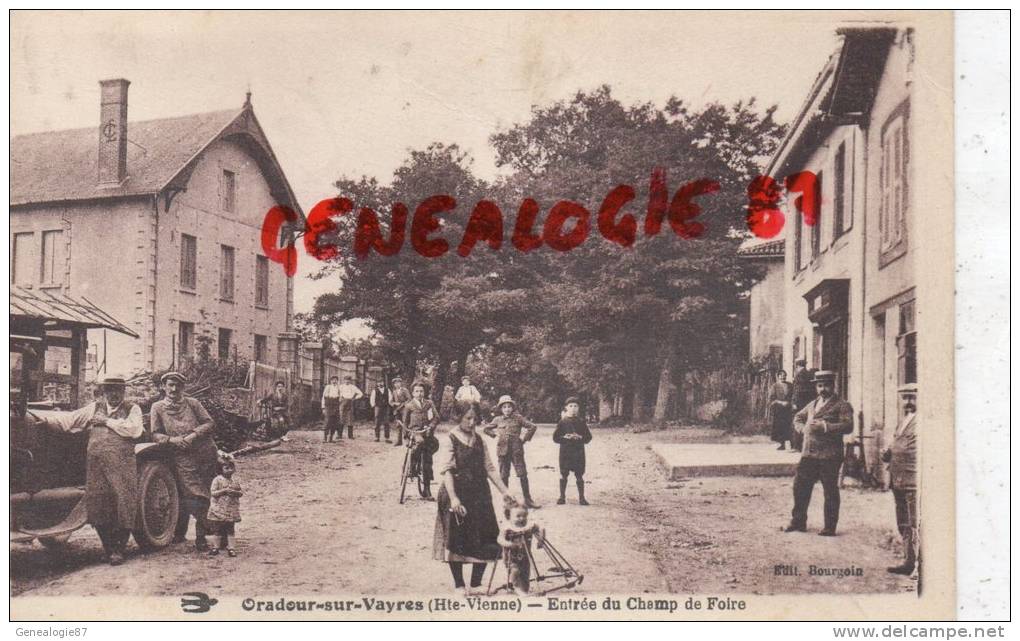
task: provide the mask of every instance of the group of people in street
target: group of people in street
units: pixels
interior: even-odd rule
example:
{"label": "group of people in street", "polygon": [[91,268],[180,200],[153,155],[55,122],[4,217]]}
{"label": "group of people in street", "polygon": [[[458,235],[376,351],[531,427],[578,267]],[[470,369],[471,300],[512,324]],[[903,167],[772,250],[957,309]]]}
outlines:
{"label": "group of people in street", "polygon": [[[794,506],[786,532],[805,532],[807,528],[807,512],[815,484],[820,482],[823,488],[823,527],[817,534],[830,537],[836,535],[840,509],[840,469],[844,462],[845,452],[844,436],[853,432],[853,407],[835,393],[836,372],[821,370],[814,373],[811,380],[815,388],[815,396],[805,402],[803,392],[798,390],[795,382],[792,390],[785,380],[785,373],[781,372],[770,397],[773,414],[773,440],[783,436],[783,423],[789,414],[785,408],[795,407],[792,419],[793,432],[800,437],[802,452],[793,483]],[[919,568],[919,539],[917,493],[917,453],[916,426],[917,389],[915,384],[906,384],[899,389],[903,416],[898,420],[890,447],[883,449],[882,460],[889,464],[890,486],[893,494],[897,527],[903,540],[905,557],[903,563],[887,568],[890,573],[910,575]],[[805,361],[797,361],[798,376],[807,371]]]}
{"label": "group of people in street", "polygon": [[[121,377],[107,377],[99,382],[98,390],[102,397],[74,411],[35,411],[27,418],[38,426],[71,433],[88,431],[85,499],[88,522],[97,532],[110,565],[121,565],[130,533],[136,524],[139,484],[134,445],[145,436],[142,412],[138,404],[125,400],[126,381]],[[221,535],[221,546],[233,557],[234,523],[240,520],[239,498],[243,492],[236,480],[232,480],[235,465],[232,457],[219,452],[212,436],[214,422],[200,401],[184,394],[187,377],[177,372],[167,372],[161,378],[163,397],[150,407],[150,437],[153,442],[172,448],[171,460],[180,502],[179,517],[175,527],[173,543],[184,542],[191,520],[195,521],[195,549],[201,552],[210,551],[206,535]]]}
{"label": "group of people in street", "polygon": [[[534,540],[543,545],[544,532],[528,518],[529,511],[541,508],[532,498],[525,457],[525,445],[535,437],[537,426],[519,413],[516,403],[510,395],[500,396],[497,405],[498,414],[481,426],[478,414],[480,397],[467,388],[471,381],[466,378],[458,394],[454,418],[455,426],[440,443],[438,472],[441,479],[433,541],[433,559],[449,564],[455,590],[469,592],[480,587],[487,565],[502,559],[507,568],[509,582],[517,593],[527,593],[530,580],[531,547]],[[575,396],[567,400],[552,439],[560,445],[560,491],[557,505],[566,503],[565,491],[570,472],[575,475],[580,505],[589,505],[584,496],[585,445],[591,441],[591,432],[579,414],[580,404]],[[493,505],[490,484],[501,494],[505,508],[503,526],[498,523]],[[519,500],[510,493],[509,482],[511,468],[516,473],[524,500]],[[482,434],[496,439],[496,465],[490,459]],[[472,567],[469,583],[466,588],[463,570],[465,563]]]}
{"label": "group of people in street", "polygon": [[[470,587],[479,587],[486,565],[501,558],[522,559],[520,545],[530,546],[533,536],[502,536],[492,503],[490,483],[503,498],[515,532],[533,532],[525,512],[542,507],[532,497],[524,448],[539,428],[520,413],[512,396],[500,396],[495,416],[483,423],[480,393],[466,376],[455,397],[454,428],[440,440],[435,434],[440,418],[423,382],[415,382],[408,391],[396,376],[390,389],[381,380],[368,398],[375,413],[375,437],[390,442],[391,421],[398,415],[396,446],[409,438],[414,457],[413,473],[422,475],[427,488],[433,480],[433,456],[439,452],[437,469],[440,481],[433,558],[449,564],[456,589],[464,589],[463,565],[472,564]],[[213,439],[214,422],[200,401],[184,394],[187,378],[176,371],[161,376],[163,397],[150,407],[150,440],[169,448],[180,499],[180,511],[172,542],[183,542],[192,519],[195,523],[195,550],[216,554],[222,549],[234,557],[234,526],[240,519],[241,486],[234,478],[236,464],[232,457],[219,451]],[[26,419],[40,426],[70,433],[88,431],[85,501],[88,522],[95,527],[110,565],[123,563],[125,546],[136,521],[139,485],[134,446],[145,434],[141,407],[125,399],[125,379],[107,376],[98,386],[101,397],[74,411],[33,411]],[[818,535],[836,536],[840,507],[839,472],[844,459],[844,436],[853,432],[853,407],[835,393],[836,373],[823,370],[810,375],[815,394],[807,401],[797,394],[796,381],[806,370],[801,360],[792,389],[782,374],[772,393],[773,408],[790,407],[792,431],[802,437],[801,456],[793,483],[793,510],[786,532],[806,532],[808,508],[815,483],[823,484],[824,524]],[[888,463],[898,529],[904,541],[905,560],[888,571],[908,575],[919,569],[916,384],[900,388],[903,413],[882,459]],[[559,446],[559,505],[565,504],[569,475],[574,473],[579,505],[588,505],[585,495],[585,446],[593,439],[576,397],[567,398],[552,438]],[[323,392],[322,405],[326,418],[323,441],[342,438],[344,426],[353,439],[353,401],[365,396],[349,376],[341,386],[335,376]],[[519,480],[523,500],[519,501],[509,491],[511,469]],[[496,465],[490,459],[482,434],[496,439]],[[275,386],[272,403],[287,404],[282,382]],[[208,535],[219,536],[219,547],[209,550]],[[525,591],[527,580],[519,580],[518,588]]]}

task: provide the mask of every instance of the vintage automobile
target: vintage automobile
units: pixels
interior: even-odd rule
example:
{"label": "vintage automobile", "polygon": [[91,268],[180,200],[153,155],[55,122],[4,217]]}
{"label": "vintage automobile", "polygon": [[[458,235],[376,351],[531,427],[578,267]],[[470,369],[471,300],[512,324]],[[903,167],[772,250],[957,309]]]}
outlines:
{"label": "vintage automobile", "polygon": [[[30,412],[60,407],[66,409],[77,407],[83,380],[87,329],[104,328],[137,337],[134,333],[94,306],[63,294],[34,292],[12,285],[10,337],[10,539],[12,543],[38,540],[47,547],[59,546],[86,523],[85,481],[87,433],[67,434],[39,427],[25,419]],[[139,475],[138,510],[133,536],[142,549],[153,549],[168,545],[172,539],[180,508],[177,486],[166,447],[150,442],[141,442],[134,446]],[[64,349],[70,366],[63,372],[44,367],[46,349]],[[51,392],[62,385],[60,399],[44,399],[44,392]]]}

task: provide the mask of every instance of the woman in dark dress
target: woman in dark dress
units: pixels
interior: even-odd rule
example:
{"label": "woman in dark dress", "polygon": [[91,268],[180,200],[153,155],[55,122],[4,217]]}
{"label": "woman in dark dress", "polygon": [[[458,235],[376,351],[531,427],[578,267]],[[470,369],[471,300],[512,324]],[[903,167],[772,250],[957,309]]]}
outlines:
{"label": "woman in dark dress", "polygon": [[507,501],[508,492],[489,456],[483,439],[475,433],[475,409],[469,408],[457,411],[457,425],[440,443],[438,470],[442,483],[438,498],[438,512],[434,534],[433,559],[449,564],[456,590],[466,592],[462,570],[464,563],[472,563],[470,586],[475,589],[481,585],[487,564],[501,558],[501,549],[497,541],[499,530],[489,486],[490,481]]}
{"label": "woman in dark dress", "polygon": [[782,450],[786,449],[786,441],[791,440],[792,414],[792,385],[786,381],[786,371],[780,370],[777,374],[777,380],[771,388],[769,398],[769,410],[771,414],[771,440],[776,441],[780,444],[777,449]]}

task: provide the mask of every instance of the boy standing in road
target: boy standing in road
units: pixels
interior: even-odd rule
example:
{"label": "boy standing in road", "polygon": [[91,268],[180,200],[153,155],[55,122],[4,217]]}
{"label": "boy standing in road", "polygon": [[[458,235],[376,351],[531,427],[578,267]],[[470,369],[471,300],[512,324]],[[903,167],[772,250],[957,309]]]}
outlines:
{"label": "boy standing in road", "polygon": [[579,400],[575,397],[569,397],[566,401],[563,415],[553,435],[553,441],[560,445],[559,456],[560,479],[559,488],[560,494],[556,504],[561,505],[565,504],[565,492],[570,471],[574,473],[580,505],[585,506],[589,505],[585,498],[584,476],[586,463],[585,452],[585,445],[591,441],[592,435],[584,419],[579,416]]}
{"label": "boy standing in road", "polygon": [[497,450],[500,475],[505,486],[509,482],[511,464],[520,482],[525,506],[530,509],[536,509],[541,507],[532,500],[524,455],[524,444],[532,439],[538,427],[516,412],[516,404],[508,394],[500,397],[498,405],[501,415],[494,418],[483,428],[484,433],[491,437],[498,436]]}

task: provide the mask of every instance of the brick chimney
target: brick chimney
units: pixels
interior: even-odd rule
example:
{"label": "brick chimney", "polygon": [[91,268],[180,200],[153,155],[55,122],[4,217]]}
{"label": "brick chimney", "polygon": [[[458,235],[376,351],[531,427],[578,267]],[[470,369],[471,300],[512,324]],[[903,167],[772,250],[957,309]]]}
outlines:
{"label": "brick chimney", "polygon": [[128,106],[127,95],[130,82],[124,79],[101,80],[101,100],[98,157],[98,181],[100,185],[120,185],[127,175],[127,115]]}

